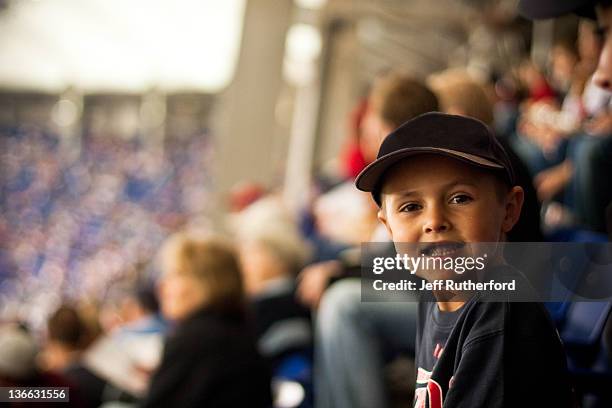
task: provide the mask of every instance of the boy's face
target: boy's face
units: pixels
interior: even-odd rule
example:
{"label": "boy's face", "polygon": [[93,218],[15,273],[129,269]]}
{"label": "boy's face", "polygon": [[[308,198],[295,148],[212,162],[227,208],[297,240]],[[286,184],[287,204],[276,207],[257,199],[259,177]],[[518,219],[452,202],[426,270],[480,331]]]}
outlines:
{"label": "boy's face", "polygon": [[500,185],[495,176],[488,172],[458,160],[439,155],[423,154],[401,162],[391,169],[385,178],[382,193],[382,206],[379,212],[379,217],[396,243],[446,243],[448,247],[443,247],[450,256],[457,256],[452,248],[456,246],[459,252],[467,243],[496,242],[504,240],[504,236],[514,225],[519,218],[523,200],[523,189],[517,186],[506,192]]}

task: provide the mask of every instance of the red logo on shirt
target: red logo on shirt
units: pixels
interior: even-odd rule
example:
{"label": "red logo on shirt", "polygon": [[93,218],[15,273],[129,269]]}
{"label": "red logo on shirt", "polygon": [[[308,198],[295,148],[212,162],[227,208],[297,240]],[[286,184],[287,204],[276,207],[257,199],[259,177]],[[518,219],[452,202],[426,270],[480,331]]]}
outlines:
{"label": "red logo on shirt", "polygon": [[433,352],[433,356],[437,359],[439,359],[444,349],[438,342],[435,347]]}
{"label": "red logo on shirt", "polygon": [[[415,391],[415,401],[414,408],[442,408],[443,400],[443,392],[441,387],[436,381],[431,379],[431,372],[419,367],[417,373],[417,387]],[[430,404],[426,404],[428,400]]]}

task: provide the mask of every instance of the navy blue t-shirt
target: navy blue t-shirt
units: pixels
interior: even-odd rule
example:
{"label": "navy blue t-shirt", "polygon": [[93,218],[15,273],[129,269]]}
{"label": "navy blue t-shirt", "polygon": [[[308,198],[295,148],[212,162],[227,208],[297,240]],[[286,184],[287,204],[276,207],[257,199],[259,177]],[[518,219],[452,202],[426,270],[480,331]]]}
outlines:
{"label": "navy blue t-shirt", "polygon": [[[477,293],[456,312],[442,312],[435,301],[422,300],[419,305],[416,350],[417,381],[414,408],[441,408],[552,407],[574,407],[574,400],[566,365],[566,358],[561,341],[555,328],[542,304],[531,302],[496,302],[486,301],[486,294]],[[508,267],[504,274],[510,273],[525,284],[526,280],[522,275]]]}

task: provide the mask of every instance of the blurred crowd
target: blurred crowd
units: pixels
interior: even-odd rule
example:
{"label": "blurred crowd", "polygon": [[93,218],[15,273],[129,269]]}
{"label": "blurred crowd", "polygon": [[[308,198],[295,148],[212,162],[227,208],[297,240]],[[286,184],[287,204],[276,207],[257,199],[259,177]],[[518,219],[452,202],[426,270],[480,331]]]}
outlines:
{"label": "blurred crowd", "polygon": [[606,208],[609,204],[611,195],[610,185],[605,174],[609,174],[610,136],[612,129],[612,117],[609,112],[610,93],[598,87],[591,79],[597,65],[600,42],[592,22],[584,21],[579,27],[577,41],[558,41],[551,50],[549,68],[547,76],[530,62],[526,60],[519,68],[519,77],[526,86],[527,94],[520,107],[520,115],[510,138],[511,145],[527,166],[533,178],[539,199],[544,203],[550,203],[544,214],[544,225],[549,231],[562,226],[579,227],[606,233]]}
{"label": "blurred crowd", "polygon": [[485,77],[458,68],[436,73],[422,81],[394,69],[381,74],[347,120],[347,140],[336,162],[336,174],[319,174],[304,208],[297,215],[284,207],[280,189],[246,182],[232,190],[225,238],[204,227],[205,235],[186,227],[205,212],[210,189],[210,140],[204,135],[167,144],[162,152],[140,142],[85,138],[76,159],[54,135],[30,128],[4,130],[0,136],[0,159],[3,163],[0,226],[0,316],[6,323],[0,332],[0,381],[10,384],[68,384],[74,388],[73,405],[138,404],[149,406],[270,406],[273,397],[275,406],[378,407],[409,405],[412,390],[416,303],[361,304],[359,244],[368,241],[390,241],[376,217],[377,208],[370,196],[353,188],[354,177],[373,160],[384,137],[403,122],[431,110],[475,117],[493,128],[509,153],[526,197],[521,221],[507,238],[512,241],[608,241],[611,230],[612,175],[612,93],[597,88],[592,81],[600,45],[592,23],[582,22],[576,37],[555,43],[546,66],[539,66],[527,57],[517,66]]}
{"label": "blurred crowd", "polygon": [[206,208],[210,188],[209,165],[211,151],[206,135],[168,144],[164,152],[156,151],[140,141],[98,137],[85,139],[77,156],[57,135],[31,127],[2,130],[0,137],[1,184],[0,213],[0,299],[0,314],[3,318],[20,317],[38,329],[43,323],[48,311],[58,304],[61,297],[103,299],[113,282],[131,276],[134,280],[148,264],[163,239],[186,219],[202,213]]}

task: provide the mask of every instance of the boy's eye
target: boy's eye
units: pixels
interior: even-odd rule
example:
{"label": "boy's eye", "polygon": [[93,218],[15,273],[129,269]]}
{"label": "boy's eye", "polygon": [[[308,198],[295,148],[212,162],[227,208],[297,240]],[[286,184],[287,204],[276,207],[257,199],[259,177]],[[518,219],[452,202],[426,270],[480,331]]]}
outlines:
{"label": "boy's eye", "polygon": [[465,194],[456,194],[458,195],[454,195],[450,200],[451,203],[454,204],[462,204],[467,203],[473,200],[472,197],[469,196]]}
{"label": "boy's eye", "polygon": [[409,203],[400,208],[400,212],[410,212],[417,211],[421,209],[421,207],[419,204],[413,203]]}

